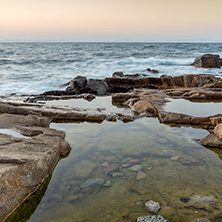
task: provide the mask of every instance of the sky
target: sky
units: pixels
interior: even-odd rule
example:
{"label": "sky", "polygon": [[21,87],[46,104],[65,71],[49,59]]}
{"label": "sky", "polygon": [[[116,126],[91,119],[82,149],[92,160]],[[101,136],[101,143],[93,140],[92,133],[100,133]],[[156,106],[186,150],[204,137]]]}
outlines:
{"label": "sky", "polygon": [[0,0],[1,4],[0,11],[0,41],[50,41],[103,42],[125,42],[174,41],[217,41],[222,42],[222,0],[108,0],[11,0]]}

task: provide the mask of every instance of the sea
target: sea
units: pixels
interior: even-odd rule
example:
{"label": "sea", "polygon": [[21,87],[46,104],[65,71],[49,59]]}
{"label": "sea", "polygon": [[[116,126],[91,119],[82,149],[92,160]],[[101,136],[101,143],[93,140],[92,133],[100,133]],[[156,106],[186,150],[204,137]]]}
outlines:
{"label": "sea", "polygon": [[[67,43],[52,43],[33,42],[29,43],[0,43],[0,95],[21,94],[37,94],[52,90],[57,90],[61,89],[61,85],[78,76],[85,76],[88,78],[100,78],[111,77],[114,72],[121,71],[125,74],[146,74],[150,76],[158,76],[165,75],[176,76],[186,74],[211,74],[222,78],[222,69],[208,69],[196,68],[190,65],[194,60],[197,57],[207,53],[220,55],[222,58],[222,43],[151,43],[147,42],[143,43]],[[159,74],[153,74],[146,71],[147,68],[159,70]]]}

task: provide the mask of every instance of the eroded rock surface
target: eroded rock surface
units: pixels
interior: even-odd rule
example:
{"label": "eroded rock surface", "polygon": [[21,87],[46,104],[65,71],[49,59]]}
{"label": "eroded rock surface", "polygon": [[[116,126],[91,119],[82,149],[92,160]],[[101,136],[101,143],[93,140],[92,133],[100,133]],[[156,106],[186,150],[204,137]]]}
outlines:
{"label": "eroded rock surface", "polygon": [[198,68],[220,68],[222,65],[222,60],[219,55],[205,54],[205,55],[198,57],[195,59],[194,63],[190,64]]}
{"label": "eroded rock surface", "polygon": [[0,114],[0,128],[10,128],[20,132],[21,134],[35,136],[28,138],[16,138],[6,134],[0,134],[0,194],[1,198],[0,205],[0,221],[3,221],[18,207],[34,192],[35,192],[49,175],[54,167],[61,157],[69,152],[71,148],[69,144],[64,141],[65,133],[52,129],[47,128],[49,125],[49,118],[30,115],[27,116],[14,114]]}

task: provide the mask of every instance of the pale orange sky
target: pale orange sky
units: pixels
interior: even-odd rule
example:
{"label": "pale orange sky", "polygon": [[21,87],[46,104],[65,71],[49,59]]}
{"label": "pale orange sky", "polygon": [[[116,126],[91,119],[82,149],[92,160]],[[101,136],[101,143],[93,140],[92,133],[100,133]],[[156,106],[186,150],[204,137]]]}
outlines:
{"label": "pale orange sky", "polygon": [[124,0],[52,0],[1,0],[0,17],[0,41],[7,40],[49,40],[80,41],[200,41],[222,41],[222,15],[221,11],[222,7],[222,0]]}

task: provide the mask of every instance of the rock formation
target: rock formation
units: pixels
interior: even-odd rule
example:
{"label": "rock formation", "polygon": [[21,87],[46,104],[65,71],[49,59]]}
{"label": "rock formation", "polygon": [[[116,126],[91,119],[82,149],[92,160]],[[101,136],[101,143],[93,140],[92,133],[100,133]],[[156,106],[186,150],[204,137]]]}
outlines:
{"label": "rock formation", "polygon": [[219,55],[205,54],[205,55],[198,57],[194,60],[194,63],[190,64],[198,68],[220,68],[222,65],[222,60]]}
{"label": "rock formation", "polygon": [[[23,115],[3,113],[4,114],[0,114],[0,126],[3,130],[7,128],[17,131],[24,135],[33,136],[25,138],[24,137],[18,138],[2,133],[0,135],[0,191],[1,195],[0,210],[0,221],[3,221],[18,207],[33,193],[37,190],[47,177],[49,176],[57,162],[59,161],[60,157],[66,155],[71,149],[70,145],[64,141],[65,133],[53,129],[49,129],[49,118],[32,115]],[[21,111],[18,107],[19,112]]]}

